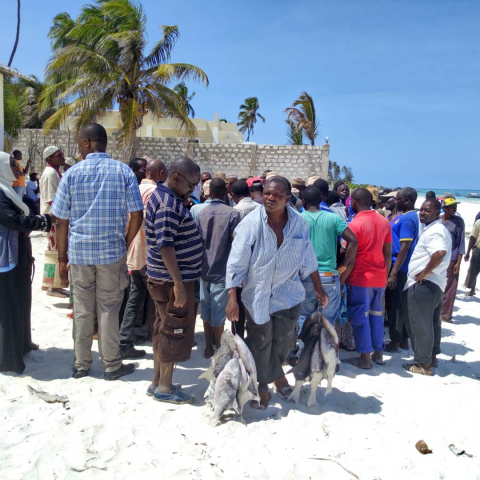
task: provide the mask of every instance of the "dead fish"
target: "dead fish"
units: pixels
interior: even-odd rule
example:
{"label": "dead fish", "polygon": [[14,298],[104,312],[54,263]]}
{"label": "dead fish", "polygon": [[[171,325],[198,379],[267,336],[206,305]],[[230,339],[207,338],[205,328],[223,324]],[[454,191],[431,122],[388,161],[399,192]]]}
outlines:
{"label": "dead fish", "polygon": [[[235,407],[237,402],[236,399],[237,392],[239,388],[241,371],[239,362],[236,358],[232,358],[227,364],[220,374],[215,384],[214,407],[214,413],[211,422],[211,426],[216,426],[224,412],[230,407]],[[238,413],[238,406],[237,408],[237,415]]]}
{"label": "dead fish", "polygon": [[308,337],[305,342],[305,346],[301,354],[298,364],[294,367],[293,371],[295,379],[296,379],[295,386],[292,392],[288,397],[288,401],[292,401],[298,403],[300,395],[301,388],[305,382],[305,379],[310,376],[311,370],[311,363],[313,351],[315,346],[319,339],[317,335],[312,337]]}
{"label": "dead fish", "polygon": [[338,336],[334,327],[328,320],[325,316],[322,316],[321,321],[323,327],[327,332],[330,338],[330,343],[334,349],[336,353],[337,355],[339,351],[339,340]]}
{"label": "dead fish", "polygon": [[233,334],[230,330],[227,329],[226,328],[222,334],[221,341],[221,345],[227,344],[233,352],[235,350],[236,346],[235,338]]}
{"label": "dead fish", "polygon": [[37,390],[31,387],[32,386],[27,386],[28,390],[31,394],[34,394],[39,398],[43,400],[48,403],[61,403],[65,404],[69,402],[69,398],[66,396],[62,396],[50,394],[46,392]]}
{"label": "dead fish", "polygon": [[258,387],[257,380],[257,374],[255,362],[254,358],[251,352],[242,338],[237,334],[236,334],[234,338],[239,355],[242,362],[246,370],[250,376],[250,381],[253,387],[255,394],[259,397]]}
{"label": "dead fish", "polygon": [[327,378],[327,388],[325,392],[325,396],[331,393],[333,379],[335,375],[338,362],[337,355],[334,346],[332,344],[335,340],[331,338],[330,334],[328,333],[327,329],[323,328],[321,333],[320,340],[320,350],[324,363],[323,370],[322,368],[323,378]]}
{"label": "dead fish", "polygon": [[305,343],[306,339],[309,335],[310,329],[316,324],[320,324],[321,322],[321,318],[320,313],[317,311],[307,317],[307,318],[303,324],[299,336],[298,334],[298,339],[304,341]]}
{"label": "dead fish", "polygon": [[219,347],[215,352],[210,362],[209,368],[198,377],[200,379],[204,378],[208,381],[212,381],[214,369],[216,364],[218,364],[225,355],[230,355],[229,358],[230,360],[232,358],[233,352],[235,349],[235,347],[232,349],[229,343],[225,343]]}
{"label": "dead fish", "polygon": [[240,369],[240,379],[239,388],[236,397],[238,408],[240,422],[244,423],[243,416],[243,407],[248,401],[253,400],[258,402],[261,400],[253,390],[251,382],[248,374],[242,361],[239,361]]}
{"label": "dead fish", "polygon": [[314,349],[312,353],[311,361],[310,390],[310,394],[307,403],[307,407],[313,407],[317,405],[316,398],[316,392],[319,384],[323,378],[322,370],[324,366],[323,359],[320,352],[320,340],[317,340]]}
{"label": "dead fish", "polygon": [[229,351],[222,356],[215,365],[213,369],[209,386],[207,390],[204,395],[204,400],[205,398],[206,403],[210,404],[213,409],[213,399],[215,391],[215,385],[218,378],[220,374],[228,363],[233,357],[233,352]]}

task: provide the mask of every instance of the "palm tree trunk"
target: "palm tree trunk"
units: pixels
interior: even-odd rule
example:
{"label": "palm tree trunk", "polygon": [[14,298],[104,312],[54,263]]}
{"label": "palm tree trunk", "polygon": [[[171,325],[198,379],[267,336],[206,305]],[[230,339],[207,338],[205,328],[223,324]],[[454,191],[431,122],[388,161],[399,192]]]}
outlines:
{"label": "palm tree trunk", "polygon": [[8,65],[8,67],[11,67],[17,48],[19,40],[20,30],[20,21],[21,17],[20,14],[21,4],[21,0],[17,0],[17,26],[16,37],[13,49]]}

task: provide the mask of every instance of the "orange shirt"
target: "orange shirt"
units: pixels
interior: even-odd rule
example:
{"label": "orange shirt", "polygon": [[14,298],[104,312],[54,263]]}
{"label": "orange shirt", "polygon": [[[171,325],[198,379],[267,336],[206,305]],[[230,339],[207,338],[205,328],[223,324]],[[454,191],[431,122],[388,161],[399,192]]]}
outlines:
{"label": "orange shirt", "polygon": [[[24,187],[26,186],[25,175],[21,175],[18,180],[14,181],[12,185],[14,187]],[[23,173],[24,170],[21,164],[17,159],[16,161],[18,166],[21,173]]]}

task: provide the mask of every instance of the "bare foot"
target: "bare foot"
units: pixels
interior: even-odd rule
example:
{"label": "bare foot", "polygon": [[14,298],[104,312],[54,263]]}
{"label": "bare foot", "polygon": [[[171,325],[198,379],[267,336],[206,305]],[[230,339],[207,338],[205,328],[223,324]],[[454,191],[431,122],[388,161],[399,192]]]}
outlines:
{"label": "bare foot", "polygon": [[32,350],[37,350],[39,349],[39,345],[32,342],[31,341],[30,348]]}
{"label": "bare foot", "polygon": [[471,289],[471,290],[465,293],[465,296],[469,297],[472,296],[476,295],[475,289]]}
{"label": "bare foot", "polygon": [[400,343],[391,341],[391,342],[386,345],[385,347],[385,351],[391,353],[395,353],[399,352],[399,344]]}
{"label": "bare foot", "polygon": [[438,368],[438,360],[435,354],[434,356],[433,354],[431,367],[436,368]]}
{"label": "bare foot", "polygon": [[212,346],[205,348],[204,352],[204,356],[206,359],[210,359],[214,354],[214,351]]}
{"label": "bare foot", "polygon": [[400,344],[400,349],[404,350],[408,350],[409,349],[409,345],[408,338],[406,341],[402,341]]}
{"label": "bare foot", "polygon": [[345,362],[355,366],[361,369],[363,369],[367,370],[372,368],[372,366],[371,361],[366,361],[364,358],[360,357],[356,357],[349,359],[345,360]]}
{"label": "bare foot", "polygon": [[282,377],[274,382],[274,383],[276,387],[277,391],[283,398],[288,399],[293,390],[293,388],[289,385],[288,380],[284,377]]}
{"label": "bare foot", "polygon": [[385,365],[386,363],[383,359],[383,352],[377,351],[375,351],[372,355],[372,357],[371,357],[374,362],[379,365]]}
{"label": "bare foot", "polygon": [[250,406],[255,409],[264,410],[268,407],[269,400],[271,399],[271,394],[267,391],[259,391],[260,398],[260,402],[254,401],[253,399],[250,403]]}

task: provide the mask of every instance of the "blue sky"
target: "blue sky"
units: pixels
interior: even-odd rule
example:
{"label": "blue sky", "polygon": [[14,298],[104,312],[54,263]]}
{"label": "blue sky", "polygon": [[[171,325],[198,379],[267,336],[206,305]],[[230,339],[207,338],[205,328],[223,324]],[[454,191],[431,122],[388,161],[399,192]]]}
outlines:
{"label": "blue sky", "polygon": [[[352,167],[356,182],[400,186],[480,189],[480,29],[480,1],[414,0],[355,0],[275,0],[213,1],[177,0],[173,1],[143,0],[148,19],[148,35],[152,43],[160,37],[159,25],[174,24],[179,26],[181,36],[171,60],[192,63],[204,69],[210,80],[210,88],[192,84],[190,88],[197,92],[193,104],[197,117],[212,119],[216,111],[229,121],[236,121],[239,106],[247,96],[257,96],[267,123],[259,123],[251,140],[261,143],[286,144],[284,111],[304,89],[314,98],[321,125],[320,145],[328,135],[331,145],[331,159]],[[23,0],[21,39],[13,65],[24,73],[42,76],[50,51],[47,35],[53,16],[66,9],[75,18],[83,1]],[[0,62],[7,64],[15,34],[16,22],[16,0],[1,0],[0,11],[3,27],[0,31]]]}

